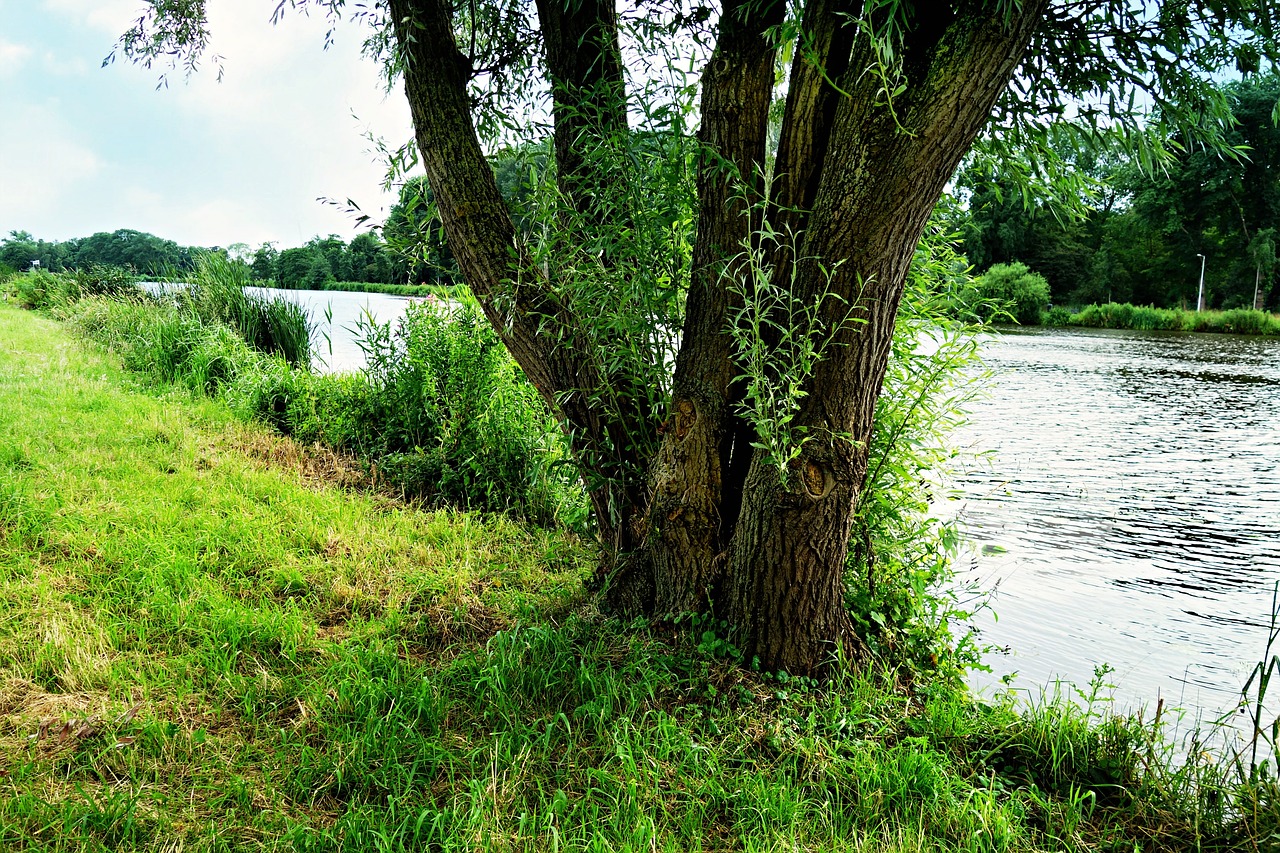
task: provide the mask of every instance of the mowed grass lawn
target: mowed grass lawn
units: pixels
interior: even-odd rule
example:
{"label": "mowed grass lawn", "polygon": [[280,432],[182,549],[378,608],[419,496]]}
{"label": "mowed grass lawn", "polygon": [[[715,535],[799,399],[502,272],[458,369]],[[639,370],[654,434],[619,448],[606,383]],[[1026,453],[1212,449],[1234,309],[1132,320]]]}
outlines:
{"label": "mowed grass lawn", "polygon": [[[342,766],[362,738],[399,738],[394,695],[369,699],[379,682],[429,668],[434,657],[468,638],[484,640],[524,612],[560,612],[572,606],[587,555],[558,535],[531,531],[495,517],[419,511],[386,499],[329,485],[332,469],[258,428],[242,425],[214,403],[140,393],[117,365],[45,318],[0,307],[0,850],[119,848],[215,837],[229,846],[261,844],[295,824],[330,824],[339,810],[332,792],[354,784]],[[340,709],[354,729],[341,745],[318,738],[317,704]],[[419,674],[418,688],[433,691]]]}

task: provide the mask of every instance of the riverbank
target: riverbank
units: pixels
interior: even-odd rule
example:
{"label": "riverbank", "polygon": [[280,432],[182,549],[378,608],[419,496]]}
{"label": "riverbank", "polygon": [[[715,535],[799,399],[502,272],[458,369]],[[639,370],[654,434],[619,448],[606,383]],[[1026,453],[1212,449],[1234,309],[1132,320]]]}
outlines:
{"label": "riverbank", "polygon": [[1166,309],[1128,304],[1109,303],[1101,305],[1088,305],[1074,312],[1064,308],[1054,308],[1042,314],[1042,324],[1048,326],[1066,326],[1143,331],[1180,331],[1251,335],[1280,336],[1280,315],[1243,308],[1224,311],[1207,310],[1198,312],[1179,309]]}
{"label": "riverbank", "polygon": [[0,306],[0,589],[6,614],[0,636],[0,847],[7,850],[546,850],[826,850],[1251,849],[1264,829],[1245,809],[1274,807],[1197,757],[1174,772],[1150,724],[1106,717],[1100,697],[1085,710],[1063,703],[989,706],[950,690],[903,690],[891,673],[866,672],[825,687],[756,675],[716,657],[717,643],[675,644],[641,624],[609,620],[580,589],[592,555],[572,537],[474,513],[426,512],[362,491],[338,457],[317,457],[288,440],[240,423],[224,406],[174,389],[144,393],[116,363],[44,318]]}
{"label": "riverbank", "polygon": [[[331,281],[325,283],[319,292],[356,292],[418,297],[435,296],[439,298],[449,300],[457,297],[457,288],[448,286],[424,284],[420,285],[374,283],[370,282],[345,282]],[[275,283],[269,280],[256,282],[255,285],[266,287],[276,287]]]}

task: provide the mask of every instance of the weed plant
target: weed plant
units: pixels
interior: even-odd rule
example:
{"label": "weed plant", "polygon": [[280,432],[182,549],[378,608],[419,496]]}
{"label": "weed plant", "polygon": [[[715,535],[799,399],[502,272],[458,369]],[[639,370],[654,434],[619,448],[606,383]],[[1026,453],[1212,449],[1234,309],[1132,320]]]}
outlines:
{"label": "weed plant", "polygon": [[55,314],[120,354],[125,366],[160,383],[171,383],[222,399],[244,419],[258,419],[307,443],[318,442],[364,459],[378,481],[407,498],[449,503],[463,508],[511,512],[535,522],[583,525],[587,510],[573,468],[566,463],[561,434],[542,403],[474,306],[449,309],[441,302],[414,303],[397,326],[364,323],[361,335],[370,368],[361,376],[318,376],[251,345],[241,334],[272,325],[258,318],[279,316],[289,335],[267,334],[275,342],[303,334],[293,319],[294,303],[242,296],[237,270],[215,257],[201,261],[191,286],[151,299],[140,293],[131,299],[92,297],[64,304]]}
{"label": "weed plant", "polygon": [[285,415],[283,427],[303,441],[320,441],[374,461],[378,471],[410,496],[435,498],[468,508],[511,511],[541,523],[585,517],[585,508],[557,426],[474,303],[450,305],[437,301],[410,303],[404,317],[394,326],[363,321],[359,331],[368,366],[362,377],[317,378],[306,395],[295,397]]}
{"label": "weed plant", "polygon": [[310,365],[312,328],[305,309],[299,304],[286,298],[271,298],[253,292],[250,271],[245,265],[233,263],[218,253],[208,253],[197,258],[195,269],[186,288],[170,291],[180,310],[198,317],[204,323],[222,323],[233,329],[251,346],[261,352],[280,355],[291,365],[305,367]]}

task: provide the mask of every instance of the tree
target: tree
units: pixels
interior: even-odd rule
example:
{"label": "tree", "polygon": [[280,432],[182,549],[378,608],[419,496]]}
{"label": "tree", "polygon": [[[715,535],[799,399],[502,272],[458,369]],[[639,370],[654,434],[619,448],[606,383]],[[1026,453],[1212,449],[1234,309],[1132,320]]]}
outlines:
{"label": "tree", "polygon": [[[306,287],[306,281],[315,263],[324,264],[324,259],[308,247],[289,248],[279,253],[275,271],[277,287],[287,289],[298,289]],[[327,273],[327,264],[323,267]]]}
{"label": "tree", "polygon": [[385,246],[375,234],[366,232],[358,235],[350,242],[347,249],[353,281],[383,283],[392,282],[391,260]]}
{"label": "tree", "polygon": [[[1115,0],[960,0],[947,3],[729,0],[720,8],[651,2],[623,15],[609,0],[456,3],[446,0],[387,0],[360,8],[375,30],[369,45],[402,83],[412,112],[417,146],[454,259],[495,330],[565,427],[589,494],[605,555],[600,574],[610,604],[621,611],[664,618],[711,609],[750,662],[795,673],[816,672],[841,649],[855,656],[861,648],[845,605],[844,571],[896,315],[916,244],[955,168],[985,129],[992,132],[979,154],[993,158],[1014,145],[1037,148],[1035,177],[1056,175],[1055,142],[1127,138],[1148,163],[1163,156],[1161,135],[1177,125],[1199,143],[1220,147],[1228,111],[1205,75],[1232,57],[1244,68],[1275,57],[1275,12],[1262,1],[1164,4]],[[687,221],[659,240],[651,201],[666,187],[645,179],[633,121],[660,140],[674,172],[684,155],[682,84],[662,88],[678,68],[662,59],[695,52],[710,47],[698,83],[695,194]],[[549,96],[551,169],[537,228],[516,228],[481,140],[495,147],[541,111],[512,107]],[[120,44],[136,60],[178,55],[192,67],[205,41],[201,0],[157,0]],[[1135,90],[1146,91],[1160,113],[1148,136],[1129,106]],[[780,64],[790,59],[784,105],[774,110]],[[683,233],[694,234],[688,255],[680,250]],[[336,15],[343,2],[321,3]]]}
{"label": "tree", "polygon": [[424,176],[408,179],[401,185],[397,204],[393,206],[382,230],[388,249],[395,258],[395,277],[398,281],[413,283],[450,283],[457,274],[457,268],[443,235],[442,227],[435,208],[434,196]]}
{"label": "tree", "polygon": [[264,242],[253,254],[253,258],[251,263],[252,279],[256,281],[268,281],[276,278],[276,266],[280,253],[273,242]]}

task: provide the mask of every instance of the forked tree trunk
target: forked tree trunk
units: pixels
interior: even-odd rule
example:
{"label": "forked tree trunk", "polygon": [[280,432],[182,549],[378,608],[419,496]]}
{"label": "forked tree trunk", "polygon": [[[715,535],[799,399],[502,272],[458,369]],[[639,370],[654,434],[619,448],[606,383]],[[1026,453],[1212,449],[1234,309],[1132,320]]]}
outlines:
{"label": "forked tree trunk", "polygon": [[[809,0],[792,74],[770,206],[763,203],[763,169],[776,46],[768,41],[784,18],[783,0],[736,0],[722,12],[716,51],[704,72],[697,241],[673,397],[655,460],[634,458],[619,429],[659,431],[656,415],[624,401],[618,413],[598,410],[603,377],[584,354],[585,336],[577,319],[523,253],[476,139],[465,93],[468,69],[454,42],[450,0],[390,0],[419,144],[451,246],[465,276],[513,355],[571,430],[574,453],[596,476],[592,499],[609,551],[624,557],[611,574],[611,599],[620,609],[666,617],[710,608],[726,619],[744,652],[767,669],[814,673],[841,647],[858,652],[844,601],[844,571],[855,508],[865,479],[875,404],[884,377],[896,313],[912,255],[930,212],[1014,71],[1048,0],[1021,0],[993,16],[987,3],[917,4],[901,46],[905,90],[886,100],[883,79],[870,71],[876,59],[857,1]],[[728,284],[739,271],[736,258],[766,208],[774,223],[801,236],[798,255],[766,258],[800,305],[821,305],[819,322],[791,334],[833,338],[805,387],[796,423],[804,432],[802,452],[784,473],[751,447],[755,438],[735,406],[739,374],[727,331],[736,301]],[[589,113],[571,103],[583,93],[621,85],[610,3],[538,0],[552,74],[562,186],[581,212],[592,205],[585,190],[606,192],[611,177],[574,174],[591,161],[573,146],[591,143],[592,127],[616,124],[618,112]],[[647,489],[630,472],[650,463],[652,472]],[[575,47],[598,54],[592,62],[574,54]]]}

